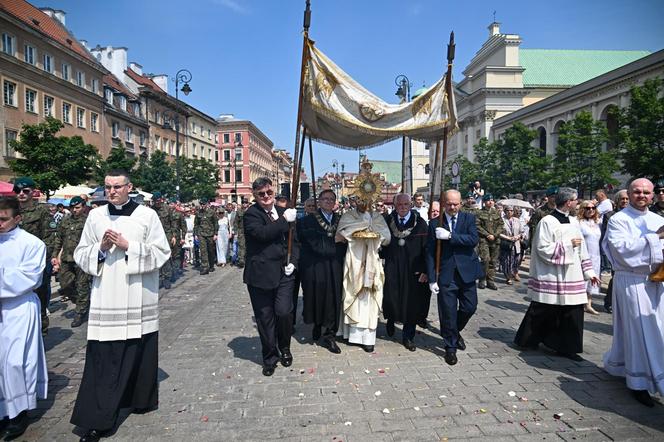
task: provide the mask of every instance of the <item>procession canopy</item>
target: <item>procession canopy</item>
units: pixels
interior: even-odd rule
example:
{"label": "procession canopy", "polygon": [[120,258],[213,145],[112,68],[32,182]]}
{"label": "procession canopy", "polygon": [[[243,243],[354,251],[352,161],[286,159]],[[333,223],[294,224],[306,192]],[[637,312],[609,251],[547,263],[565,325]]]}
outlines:
{"label": "procession canopy", "polygon": [[307,38],[306,44],[303,92],[302,123],[306,128],[308,136],[319,142],[349,149],[362,149],[386,143],[397,138],[406,137],[425,142],[432,142],[442,139],[444,128],[453,131],[457,128],[456,109],[453,92],[445,90],[445,75],[424,93],[417,97],[413,101],[400,104],[388,104],[364,88],[315,47],[314,42]]}

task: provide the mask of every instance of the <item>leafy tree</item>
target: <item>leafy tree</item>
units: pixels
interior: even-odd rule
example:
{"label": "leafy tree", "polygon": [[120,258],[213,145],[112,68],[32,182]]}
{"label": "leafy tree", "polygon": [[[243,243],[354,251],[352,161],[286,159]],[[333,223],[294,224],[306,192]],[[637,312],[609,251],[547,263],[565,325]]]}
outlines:
{"label": "leafy tree", "polygon": [[122,144],[118,147],[113,148],[106,159],[102,159],[99,161],[95,171],[95,178],[97,182],[102,183],[107,172],[113,169],[123,169],[131,172],[137,162],[137,159],[128,155]]}
{"label": "leafy tree", "polygon": [[141,187],[143,191],[152,192],[159,191],[165,196],[176,196],[175,174],[173,166],[167,160],[165,152],[157,150],[142,165],[139,161],[139,172],[136,180],[132,179],[136,185]]}
{"label": "leafy tree", "polygon": [[180,159],[181,163],[180,172],[180,200],[184,202],[188,202],[194,199],[206,198],[211,199],[215,198],[219,179],[219,170],[216,165],[203,159],[191,159],[184,157]]}
{"label": "leafy tree", "polygon": [[581,196],[605,185],[619,183],[611,175],[619,169],[618,163],[612,151],[602,151],[603,146],[608,140],[608,132],[603,122],[593,120],[591,113],[587,111],[582,111],[577,114],[574,119],[562,125],[559,135],[559,143],[556,154],[556,159],[554,167],[554,174],[561,184],[566,184],[577,189]]}
{"label": "leafy tree", "polygon": [[11,141],[11,147],[23,157],[9,160],[10,167],[18,175],[32,177],[40,188],[48,197],[56,190],[62,186],[68,184],[76,185],[84,182],[91,178],[95,166],[98,161],[98,152],[96,147],[85,143],[80,136],[67,137],[56,135],[64,127],[63,122],[48,116],[44,122],[34,125],[23,124],[20,139]]}
{"label": "leafy tree", "polygon": [[615,110],[613,114],[617,118],[619,129],[615,140],[619,151],[619,156],[623,163],[622,170],[633,177],[647,177],[651,179],[656,179],[664,174],[664,97],[662,93],[663,80],[656,78],[645,82],[643,86],[632,87],[630,92],[631,98],[630,106],[621,110]]}

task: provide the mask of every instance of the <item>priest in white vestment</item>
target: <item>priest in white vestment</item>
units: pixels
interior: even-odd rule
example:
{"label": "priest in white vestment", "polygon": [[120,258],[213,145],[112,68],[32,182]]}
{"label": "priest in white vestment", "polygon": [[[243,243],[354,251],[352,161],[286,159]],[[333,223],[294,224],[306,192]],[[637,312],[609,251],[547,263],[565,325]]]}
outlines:
{"label": "priest in white vestment", "polygon": [[[389,244],[391,237],[390,231],[382,215],[376,211],[371,211],[367,201],[359,200],[356,208],[343,214],[339,222],[337,234],[349,242],[344,264],[343,293],[343,308],[340,333],[351,343],[361,345],[366,352],[373,352],[376,338],[376,332],[378,320],[382,305],[384,277],[383,267],[378,253],[381,246]],[[362,235],[367,237],[358,237],[358,231]]]}
{"label": "priest in white vestment", "polygon": [[105,432],[113,428],[120,408],[131,408],[140,413],[156,409],[158,400],[158,296],[159,270],[170,257],[170,247],[157,213],[153,210],[129,200],[128,194],[132,187],[126,170],[109,171],[105,179],[105,189],[110,204],[92,210],[89,214],[79,243],[74,253],[75,260],[82,270],[94,276],[91,291],[85,368],[71,420],[73,424],[88,430],[81,440],[85,442],[98,440]]}
{"label": "priest in white vestment", "polygon": [[604,356],[604,367],[609,374],[626,378],[627,386],[638,401],[650,407],[655,405],[650,393],[664,395],[664,283],[649,280],[648,275],[656,270],[664,261],[663,253],[664,243],[664,218],[648,210],[653,197],[653,183],[646,179],[637,179],[631,183],[628,190],[629,206],[610,217],[602,246],[615,272],[613,283],[613,339],[611,348]]}
{"label": "priest in white vestment", "polygon": [[34,290],[40,286],[45,266],[46,246],[41,240],[17,226],[20,220],[18,199],[9,197],[0,199],[0,421],[6,428],[0,430],[0,438],[16,438],[24,432],[28,424],[27,411],[37,407],[37,399],[46,399],[48,378],[41,328],[40,302]]}

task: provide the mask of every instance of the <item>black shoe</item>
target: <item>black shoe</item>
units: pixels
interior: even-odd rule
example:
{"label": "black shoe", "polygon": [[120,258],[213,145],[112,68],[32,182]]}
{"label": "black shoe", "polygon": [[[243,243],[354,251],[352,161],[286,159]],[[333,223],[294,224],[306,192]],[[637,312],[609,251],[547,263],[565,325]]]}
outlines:
{"label": "black shoe", "polygon": [[460,334],[459,333],[457,344],[457,349],[462,351],[466,350],[466,344],[464,340]]}
{"label": "black shoe", "polygon": [[0,435],[1,437],[4,433],[4,429],[5,430],[9,423],[9,419],[6,417],[1,420],[0,421]]}
{"label": "black shoe", "polygon": [[634,398],[639,402],[644,405],[648,407],[654,407],[655,403],[654,401],[647,390],[631,390],[631,392]]}
{"label": "black shoe", "polygon": [[446,350],[444,357],[445,362],[449,365],[453,365],[457,364],[458,360],[456,354],[456,353]]}
{"label": "black shoe", "polygon": [[390,337],[393,337],[395,333],[395,326],[394,321],[390,320],[388,320],[386,326],[387,335]]}
{"label": "black shoe", "polygon": [[604,309],[607,313],[612,314],[612,306],[610,305],[606,305],[605,304]]}
{"label": "black shoe", "polygon": [[9,420],[8,424],[4,431],[5,432],[1,435],[5,438],[3,440],[7,441],[12,440],[22,435],[26,430],[28,426],[28,419],[26,411],[23,411],[14,418]]}
{"label": "black shoe", "polygon": [[319,326],[314,325],[313,329],[312,330],[312,338],[314,342],[318,341],[321,337],[321,327]]}
{"label": "black shoe", "polygon": [[214,272],[216,270],[214,266],[209,268],[209,272]]}
{"label": "black shoe", "polygon": [[327,348],[330,352],[335,354],[339,354],[341,353],[341,349],[339,347],[336,343],[334,338],[332,337],[326,337],[323,342],[323,346]]}
{"label": "black shoe", "polygon": [[203,269],[205,270],[201,270],[200,273],[200,275],[207,275],[209,274],[209,270]]}
{"label": "black shoe", "polygon": [[498,290],[498,289],[494,282],[487,282],[486,287],[489,289],[494,290]]}
{"label": "black shoe", "polygon": [[374,351],[374,345],[362,345],[363,350],[368,353],[373,353]]}
{"label": "black shoe", "polygon": [[96,430],[92,429],[94,430],[89,430],[80,438],[79,442],[96,442],[100,440],[103,435],[103,432]]}
{"label": "black shoe", "polygon": [[580,362],[584,360],[582,357],[575,353],[569,353],[557,352],[557,355],[577,362]]}
{"label": "black shoe", "polygon": [[273,375],[275,371],[276,365],[271,365],[269,366],[264,366],[262,370],[262,374],[265,376],[271,376]]}
{"label": "black shoe", "polygon": [[480,281],[478,285],[478,288],[481,289],[485,289],[486,287],[486,282],[484,281]]}
{"label": "black shoe", "polygon": [[293,361],[293,357],[289,349],[283,349],[282,352],[280,360],[282,365],[285,367],[287,367],[291,366]]}
{"label": "black shoe", "polygon": [[74,319],[71,323],[70,325],[73,329],[74,328],[81,326],[87,319],[87,314],[76,314],[76,315]]}
{"label": "black shoe", "polygon": [[417,326],[423,329],[428,329],[428,323],[426,319],[423,319],[417,322]]}
{"label": "black shoe", "polygon": [[403,341],[403,346],[407,349],[412,352],[416,351],[416,346],[412,340],[408,340],[408,339]]}

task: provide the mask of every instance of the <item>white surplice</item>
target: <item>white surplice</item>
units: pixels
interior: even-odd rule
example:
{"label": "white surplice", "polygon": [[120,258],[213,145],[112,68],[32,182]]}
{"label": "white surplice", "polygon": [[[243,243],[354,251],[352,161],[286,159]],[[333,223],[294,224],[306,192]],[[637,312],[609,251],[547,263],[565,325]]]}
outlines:
{"label": "white surplice", "polygon": [[664,243],[655,232],[664,224],[664,218],[647,210],[643,212],[629,206],[610,217],[602,246],[615,271],[613,283],[613,339],[611,348],[604,356],[604,367],[610,375],[625,377],[628,388],[635,390],[647,390],[652,393],[658,392],[664,396],[664,283],[648,281],[648,275],[658,267],[664,260],[662,251]]}
{"label": "white surplice", "polygon": [[[109,341],[135,339],[147,334],[158,331],[158,302],[159,270],[170,257],[170,247],[157,213],[153,210],[144,206],[138,206],[130,216],[109,215],[108,206],[103,206],[92,210],[89,214],[84,227],[81,239],[74,253],[75,261],[83,271],[94,276],[90,298],[90,306],[88,324],[88,340]],[[127,252],[115,246],[108,251],[104,260],[100,261],[100,247],[103,236],[107,228],[121,233],[130,245]]]}
{"label": "white surplice", "polygon": [[[384,277],[383,267],[378,254],[381,245],[387,245],[391,238],[391,233],[382,215],[377,212],[369,212],[359,213],[354,209],[342,215],[336,232],[348,240],[348,247],[344,263],[343,298],[342,302],[343,308],[340,333],[352,343],[364,345],[374,345],[378,320],[382,305]],[[363,230],[369,230],[378,234],[378,238],[361,239],[353,238],[352,233]]]}
{"label": "white surplice", "polygon": [[14,418],[22,411],[36,408],[37,399],[45,399],[47,395],[48,376],[44,348],[41,333],[41,317],[39,300],[33,289],[40,286],[46,260],[46,248],[44,243],[36,237],[17,227],[11,231],[0,235],[0,420],[4,417]]}

